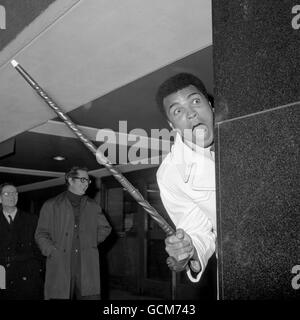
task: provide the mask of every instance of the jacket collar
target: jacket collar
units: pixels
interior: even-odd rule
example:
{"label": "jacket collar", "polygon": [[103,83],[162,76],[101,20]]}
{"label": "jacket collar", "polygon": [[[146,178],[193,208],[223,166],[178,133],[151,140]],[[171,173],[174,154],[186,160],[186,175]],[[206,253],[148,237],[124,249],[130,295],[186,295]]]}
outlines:
{"label": "jacket collar", "polygon": [[182,138],[179,133],[177,133],[173,147],[172,145],[171,156],[172,162],[175,163],[182,178],[185,183],[187,183],[193,178],[192,184],[195,185],[196,188],[215,189],[215,177],[214,152],[209,149],[211,148],[202,148],[193,144],[194,150],[182,141]]}

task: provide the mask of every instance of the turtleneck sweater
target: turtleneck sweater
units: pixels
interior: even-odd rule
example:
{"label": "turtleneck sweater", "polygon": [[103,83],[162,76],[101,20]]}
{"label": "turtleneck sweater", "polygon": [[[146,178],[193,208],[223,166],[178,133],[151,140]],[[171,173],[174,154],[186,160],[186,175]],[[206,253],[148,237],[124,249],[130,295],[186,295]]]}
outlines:
{"label": "turtleneck sweater", "polygon": [[82,198],[82,195],[79,195],[75,194],[72,192],[68,190],[67,191],[67,196],[73,207],[74,206],[79,206]]}

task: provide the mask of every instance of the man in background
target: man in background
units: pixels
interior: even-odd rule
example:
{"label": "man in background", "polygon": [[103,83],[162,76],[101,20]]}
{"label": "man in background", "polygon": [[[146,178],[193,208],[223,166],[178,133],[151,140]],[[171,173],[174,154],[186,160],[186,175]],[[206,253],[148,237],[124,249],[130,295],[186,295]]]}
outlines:
{"label": "man in background", "polygon": [[93,200],[87,197],[85,193],[90,183],[87,169],[80,167],[73,167],[70,171],[66,173],[65,178],[68,190],[45,202],[41,210],[35,237],[43,255],[47,256],[46,269],[45,292],[45,299],[66,299],[89,300],[98,300],[101,298],[100,291],[100,274],[98,244],[104,241],[111,231],[111,227],[104,215],[100,206]]}
{"label": "man in background", "polygon": [[34,240],[34,235],[37,223],[37,217],[22,211],[17,207],[18,197],[18,193],[16,187],[10,183],[3,183],[0,187],[0,200],[1,204],[0,209],[0,264],[2,267],[2,276],[4,279],[5,289],[0,290],[0,299],[11,300],[35,300],[43,298],[42,282],[42,258]]}

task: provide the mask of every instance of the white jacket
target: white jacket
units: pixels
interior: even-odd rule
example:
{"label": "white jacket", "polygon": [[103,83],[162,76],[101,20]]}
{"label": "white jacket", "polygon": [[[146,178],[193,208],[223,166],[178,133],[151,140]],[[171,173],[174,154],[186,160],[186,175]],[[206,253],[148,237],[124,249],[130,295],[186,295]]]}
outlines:
{"label": "white jacket", "polygon": [[194,151],[182,141],[181,136],[177,134],[174,144],[170,152],[163,161],[157,172],[157,179],[160,190],[161,198],[165,208],[176,227],[184,230],[192,239],[194,246],[197,251],[202,268],[201,272],[194,278],[189,270],[187,273],[191,281],[195,282],[199,281],[209,259],[215,251],[216,233],[216,209],[215,186],[215,171],[214,152],[207,148],[198,148]]}

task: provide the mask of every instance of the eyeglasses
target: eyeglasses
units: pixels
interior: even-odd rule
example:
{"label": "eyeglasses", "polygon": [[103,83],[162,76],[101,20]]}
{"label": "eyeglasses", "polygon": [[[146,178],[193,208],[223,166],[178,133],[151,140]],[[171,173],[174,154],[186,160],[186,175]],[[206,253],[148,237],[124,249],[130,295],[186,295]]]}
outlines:
{"label": "eyeglasses", "polygon": [[18,194],[18,192],[3,192],[2,195],[7,197],[10,196],[17,196]]}
{"label": "eyeglasses", "polygon": [[83,177],[73,177],[73,179],[79,179],[81,183],[87,182],[89,185],[91,182],[91,180],[87,178]]}

